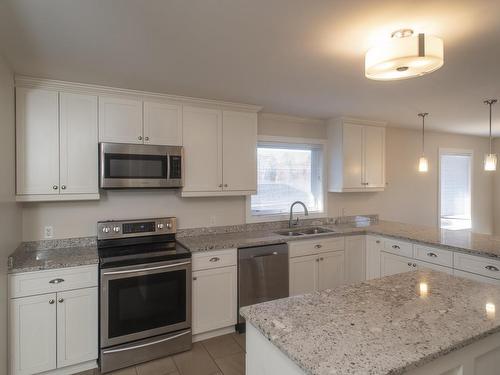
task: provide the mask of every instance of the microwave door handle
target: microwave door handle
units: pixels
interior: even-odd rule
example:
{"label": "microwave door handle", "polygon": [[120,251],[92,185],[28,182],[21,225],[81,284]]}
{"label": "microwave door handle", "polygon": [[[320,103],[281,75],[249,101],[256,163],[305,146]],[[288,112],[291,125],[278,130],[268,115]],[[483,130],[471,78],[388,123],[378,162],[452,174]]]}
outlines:
{"label": "microwave door handle", "polygon": [[166,154],[167,160],[167,170],[166,179],[169,180],[170,178],[170,171],[171,167],[170,162],[170,154],[168,153]]}

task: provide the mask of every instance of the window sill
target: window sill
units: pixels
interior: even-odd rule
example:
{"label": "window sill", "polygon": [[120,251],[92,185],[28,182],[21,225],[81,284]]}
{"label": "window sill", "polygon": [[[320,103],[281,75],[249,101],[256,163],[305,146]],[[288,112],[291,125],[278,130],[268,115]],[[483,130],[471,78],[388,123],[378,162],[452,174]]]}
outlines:
{"label": "window sill", "polygon": [[[290,214],[276,214],[274,215],[260,215],[256,216],[252,215],[246,217],[246,224],[253,223],[271,222],[280,221],[288,221]],[[307,214],[307,216],[301,213],[294,213],[293,216],[294,218],[298,217],[301,219],[311,219],[324,218],[328,217],[327,212],[315,212]]]}

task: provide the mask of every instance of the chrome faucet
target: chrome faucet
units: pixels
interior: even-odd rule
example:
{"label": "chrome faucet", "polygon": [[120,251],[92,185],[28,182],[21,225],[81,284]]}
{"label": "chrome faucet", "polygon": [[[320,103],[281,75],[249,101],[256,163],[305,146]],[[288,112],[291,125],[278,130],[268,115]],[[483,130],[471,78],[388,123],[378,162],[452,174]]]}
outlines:
{"label": "chrome faucet", "polygon": [[290,228],[293,226],[298,226],[299,222],[299,217],[297,217],[295,223],[293,221],[293,207],[297,204],[299,204],[303,206],[305,215],[308,216],[308,210],[306,206],[303,202],[299,201],[296,201],[291,204],[290,208],[289,227]]}

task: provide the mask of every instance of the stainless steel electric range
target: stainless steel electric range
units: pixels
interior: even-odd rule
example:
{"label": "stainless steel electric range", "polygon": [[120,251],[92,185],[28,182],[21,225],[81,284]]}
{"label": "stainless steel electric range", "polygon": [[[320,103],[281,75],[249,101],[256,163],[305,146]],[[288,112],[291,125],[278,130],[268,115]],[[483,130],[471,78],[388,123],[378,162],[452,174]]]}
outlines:
{"label": "stainless steel electric range", "polygon": [[98,222],[98,250],[100,262],[100,372],[104,373],[190,349],[192,345],[191,320],[191,253],[175,241],[176,225],[176,217],[163,218],[121,221],[106,221]]}

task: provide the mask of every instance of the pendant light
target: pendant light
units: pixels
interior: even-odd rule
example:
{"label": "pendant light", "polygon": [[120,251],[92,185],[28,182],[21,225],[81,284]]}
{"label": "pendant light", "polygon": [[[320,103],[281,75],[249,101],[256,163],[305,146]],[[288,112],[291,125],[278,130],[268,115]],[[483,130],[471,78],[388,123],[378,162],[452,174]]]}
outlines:
{"label": "pendant light", "polygon": [[425,117],[429,114],[427,113],[419,113],[418,116],[422,118],[422,151],[421,155],[419,159],[418,168],[419,172],[425,173],[428,172],[428,161],[426,157],[425,156]]}
{"label": "pendant light", "polygon": [[492,105],[496,103],[498,99],[490,99],[484,101],[484,105],[485,104],[489,105],[489,154],[485,155],[484,164],[484,171],[496,171],[497,167],[497,155],[494,153],[492,153]]}
{"label": "pendant light", "polygon": [[370,79],[383,81],[404,79],[421,76],[437,70],[444,65],[444,45],[443,40],[435,36],[423,34],[424,33],[414,34],[413,29],[401,29],[393,32],[390,39],[370,49],[365,56],[365,76]]}

